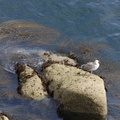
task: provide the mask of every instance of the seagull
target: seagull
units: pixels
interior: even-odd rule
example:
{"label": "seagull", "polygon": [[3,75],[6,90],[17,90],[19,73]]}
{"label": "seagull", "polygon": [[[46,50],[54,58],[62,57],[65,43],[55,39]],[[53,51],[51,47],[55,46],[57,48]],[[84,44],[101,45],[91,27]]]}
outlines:
{"label": "seagull", "polygon": [[88,62],[85,64],[81,65],[81,67],[80,68],[86,71],[87,71],[91,72],[91,75],[93,71],[97,70],[99,68],[100,64],[99,65],[99,60],[95,60],[94,62]]}

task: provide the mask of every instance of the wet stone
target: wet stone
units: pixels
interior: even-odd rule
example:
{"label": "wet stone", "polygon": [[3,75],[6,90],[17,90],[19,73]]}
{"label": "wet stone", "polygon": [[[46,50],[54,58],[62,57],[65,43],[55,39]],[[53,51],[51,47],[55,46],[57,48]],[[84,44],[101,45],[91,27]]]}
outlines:
{"label": "wet stone", "polygon": [[4,111],[0,110],[0,120],[12,120],[4,113],[2,112]]}
{"label": "wet stone", "polygon": [[40,77],[38,77],[38,74],[30,67],[26,65],[22,64],[17,64],[16,67],[16,71],[18,75],[19,84],[20,84],[18,88],[18,93],[19,93],[23,96],[31,98],[36,100],[40,100],[44,98],[47,93],[46,92],[43,85],[42,81]]}

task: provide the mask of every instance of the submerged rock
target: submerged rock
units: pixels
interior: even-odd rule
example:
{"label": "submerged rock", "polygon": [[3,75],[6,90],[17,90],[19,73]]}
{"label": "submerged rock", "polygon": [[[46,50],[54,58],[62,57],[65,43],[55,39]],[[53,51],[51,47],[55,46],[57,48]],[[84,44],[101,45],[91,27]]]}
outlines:
{"label": "submerged rock", "polygon": [[60,110],[64,118],[68,118],[70,120],[94,120],[105,120],[105,118],[107,114],[107,110],[106,93],[104,87],[104,81],[100,77],[96,75],[92,75],[88,72],[86,72],[82,70],[72,66],[69,66],[61,64],[51,64],[50,66],[45,68],[44,70],[45,76],[47,80],[49,90],[53,95],[54,99],[60,102]]}
{"label": "submerged rock", "polygon": [[17,64],[16,69],[18,74],[18,78],[20,85],[18,88],[18,92],[24,96],[37,100],[40,100],[44,98],[47,93],[46,92],[42,82],[42,79],[38,77],[38,74],[30,67],[26,65],[21,64]]}
{"label": "submerged rock", "polygon": [[14,46],[19,45],[21,45],[22,43],[22,46],[24,41],[24,44],[31,45],[43,45],[43,44],[45,45],[50,43],[57,39],[61,34],[55,30],[48,28],[42,25],[40,25],[30,22],[22,20],[12,20],[10,21],[4,22],[0,24],[0,43],[2,44],[4,44],[2,43],[7,44],[8,42],[9,46],[16,45]]}

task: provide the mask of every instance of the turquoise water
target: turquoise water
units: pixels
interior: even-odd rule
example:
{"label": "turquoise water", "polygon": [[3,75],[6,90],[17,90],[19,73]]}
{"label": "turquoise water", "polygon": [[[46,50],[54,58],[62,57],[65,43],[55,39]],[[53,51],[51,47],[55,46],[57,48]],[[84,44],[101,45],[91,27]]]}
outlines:
{"label": "turquoise water", "polygon": [[[105,50],[110,54],[107,54],[103,55],[103,59],[106,59],[112,62],[117,62],[118,69],[119,69],[120,63],[120,1],[118,0],[33,0],[0,0],[0,23],[11,20],[23,20],[30,21],[35,23],[44,25],[48,27],[56,30],[63,34],[63,36],[65,36],[69,37],[72,41],[73,42],[87,41],[91,41],[95,40],[95,43],[99,44],[103,44],[109,47]],[[108,79],[111,81],[106,81],[106,86],[107,86],[109,90],[107,94],[108,98],[108,120],[118,120],[120,117],[120,84],[119,80],[120,76],[118,71],[116,71],[117,77],[113,75],[113,79],[108,76]],[[53,114],[54,118],[48,119],[50,117],[40,117],[46,119],[44,120],[49,120],[53,119],[55,120],[59,119],[56,114]],[[31,113],[29,110],[27,114]],[[109,74],[107,73],[109,72],[105,73],[103,74]],[[33,104],[37,104],[39,103],[35,103]],[[50,105],[48,108],[51,107]]]}
{"label": "turquoise water", "polygon": [[36,0],[32,1],[28,0],[24,1],[20,0],[1,0],[0,3],[0,21],[1,23],[5,21],[12,20],[17,20],[19,19],[31,21],[40,24],[44,25],[48,27],[53,28],[59,31],[65,35],[69,36],[72,38],[76,39],[77,41],[94,39],[100,42],[102,42],[108,45],[113,49],[114,53],[113,58],[110,59],[114,59],[118,61],[120,60],[120,46],[119,48],[120,40],[119,42],[120,32],[119,34],[120,26],[119,28],[120,23],[119,18],[120,20],[120,10],[119,6],[120,4],[119,0],[83,0],[73,0],[75,1],[69,0],[60,0],[58,1],[54,0],[48,1],[50,0],[40,0],[42,1]]}

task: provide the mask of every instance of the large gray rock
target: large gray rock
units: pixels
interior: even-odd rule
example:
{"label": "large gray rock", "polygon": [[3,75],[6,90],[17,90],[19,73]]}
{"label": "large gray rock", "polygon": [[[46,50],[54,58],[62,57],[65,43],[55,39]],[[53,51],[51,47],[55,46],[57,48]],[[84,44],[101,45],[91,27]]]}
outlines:
{"label": "large gray rock", "polygon": [[41,77],[38,77],[37,73],[30,67],[26,65],[21,64],[17,64],[16,71],[17,69],[18,77],[20,85],[18,88],[19,88],[18,91],[19,93],[26,97],[28,97],[36,100],[40,100],[44,98],[47,93],[46,92],[44,89],[43,82],[42,84],[42,79],[39,78]]}
{"label": "large gray rock", "polygon": [[106,96],[106,92],[104,88],[104,81],[100,77],[96,75],[92,75],[88,72],[86,72],[82,70],[75,67],[63,65],[61,64],[51,64],[50,66],[44,69],[46,80],[49,84],[48,86],[51,93],[53,93],[54,99],[60,102],[61,106],[62,106],[60,110],[61,110],[64,115],[69,114],[67,115],[74,118],[69,118],[69,120],[79,120],[104,120],[107,114],[107,107]]}

